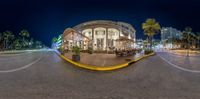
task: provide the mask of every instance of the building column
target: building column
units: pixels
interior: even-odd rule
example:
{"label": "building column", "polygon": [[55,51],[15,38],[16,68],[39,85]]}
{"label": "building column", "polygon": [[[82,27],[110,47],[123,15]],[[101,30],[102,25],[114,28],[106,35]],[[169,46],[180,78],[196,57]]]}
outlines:
{"label": "building column", "polygon": [[122,31],[122,26],[119,31],[119,38],[120,38]]}
{"label": "building column", "polygon": [[108,28],[106,28],[106,51],[108,51]]}
{"label": "building column", "polygon": [[91,39],[92,43],[91,41],[93,51],[94,49],[94,28],[92,28],[92,41]]}

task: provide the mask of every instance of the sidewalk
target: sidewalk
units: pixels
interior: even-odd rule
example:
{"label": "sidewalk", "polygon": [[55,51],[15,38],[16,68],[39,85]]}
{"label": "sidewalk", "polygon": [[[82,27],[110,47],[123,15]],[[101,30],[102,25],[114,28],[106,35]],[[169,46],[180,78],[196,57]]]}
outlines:
{"label": "sidewalk", "polygon": [[[171,54],[182,56],[190,56],[193,57],[193,56],[196,57],[200,57],[200,51],[197,51],[189,50],[189,53],[188,52],[188,50],[170,50],[162,49],[164,50],[159,50],[155,52],[167,52]],[[187,54],[188,54],[188,55],[187,55]]]}
{"label": "sidewalk", "polygon": [[[99,66],[109,66],[121,64],[128,62],[135,59],[136,58],[142,56],[142,54],[138,54],[131,56],[122,57],[118,57],[114,54],[110,54],[98,53],[88,54],[90,53],[81,53],[81,59],[80,63],[88,65]],[[63,55],[69,59],[72,59],[72,54],[74,53],[70,52],[69,53],[65,53],[65,55]]]}
{"label": "sidewalk", "polygon": [[180,55],[187,56],[187,54],[190,56],[200,56],[200,51],[196,51],[188,50],[190,51],[186,50],[171,50],[170,53]]}
{"label": "sidewalk", "polygon": [[200,70],[200,60],[199,62],[200,58],[200,57],[196,56],[197,57],[188,57],[174,54],[166,52],[160,52],[159,55],[167,60],[172,63],[180,67],[192,70]]}

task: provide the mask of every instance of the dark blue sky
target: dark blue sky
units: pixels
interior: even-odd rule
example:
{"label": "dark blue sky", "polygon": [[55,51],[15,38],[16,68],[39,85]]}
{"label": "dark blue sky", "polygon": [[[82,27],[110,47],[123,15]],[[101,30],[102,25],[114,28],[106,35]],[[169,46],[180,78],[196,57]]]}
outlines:
{"label": "dark blue sky", "polygon": [[64,29],[68,27],[72,27],[82,22],[93,20],[104,19],[118,21],[122,21],[127,22],[131,24],[136,28],[137,34],[137,38],[145,38],[141,29],[141,23],[145,21],[147,17],[148,18],[155,18],[163,27],[170,26],[174,27],[178,29],[183,30],[185,26],[191,26],[195,32],[200,31],[200,0],[186,0],[188,1],[180,0],[70,0],[53,0],[55,1],[49,0],[4,0],[0,0],[0,33],[6,30],[10,30],[17,34],[22,28],[28,29],[32,37],[39,40],[43,41],[45,44],[50,45],[52,37],[56,36],[64,31]]}

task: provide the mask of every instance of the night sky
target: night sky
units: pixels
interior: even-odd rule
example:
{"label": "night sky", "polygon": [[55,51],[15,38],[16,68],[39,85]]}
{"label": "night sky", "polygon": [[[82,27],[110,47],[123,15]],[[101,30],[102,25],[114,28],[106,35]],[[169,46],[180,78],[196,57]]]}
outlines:
{"label": "night sky", "polygon": [[49,0],[4,0],[0,0],[0,32],[7,30],[13,31],[17,35],[21,29],[28,29],[32,37],[41,41],[50,46],[52,37],[56,36],[62,33],[66,27],[72,27],[80,23],[92,20],[101,20],[106,19],[104,20],[123,21],[129,23],[133,25],[137,32],[137,38],[144,38],[143,33],[141,28],[141,24],[148,18],[155,18],[159,22],[162,27],[166,27],[171,26],[180,30],[183,30],[185,26],[191,26],[194,32],[200,31],[200,0],[186,0],[188,1],[180,0],[78,0],[64,0],[66,1],[57,0],[53,1]]}

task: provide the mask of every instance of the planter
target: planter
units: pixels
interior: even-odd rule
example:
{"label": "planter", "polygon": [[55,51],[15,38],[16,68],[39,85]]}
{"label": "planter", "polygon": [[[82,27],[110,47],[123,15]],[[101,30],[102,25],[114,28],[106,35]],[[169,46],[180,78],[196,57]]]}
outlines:
{"label": "planter", "polygon": [[154,52],[151,50],[145,50],[144,53],[146,55]]}
{"label": "planter", "polygon": [[89,54],[93,54],[93,52],[89,50],[88,52]]}
{"label": "planter", "polygon": [[72,55],[72,60],[78,62],[76,61],[80,61],[80,55]]}
{"label": "planter", "polygon": [[91,54],[93,54],[93,50],[90,46],[88,49],[88,53]]}

